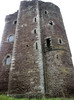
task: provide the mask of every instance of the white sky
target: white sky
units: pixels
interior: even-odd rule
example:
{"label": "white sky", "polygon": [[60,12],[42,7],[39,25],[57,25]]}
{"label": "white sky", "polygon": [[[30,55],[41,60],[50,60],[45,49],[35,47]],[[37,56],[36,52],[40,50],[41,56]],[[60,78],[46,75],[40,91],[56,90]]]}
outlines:
{"label": "white sky", "polygon": [[[73,12],[74,8],[74,0],[41,0],[47,2],[51,2],[57,5],[57,7],[58,5],[61,11],[64,23],[67,35],[69,42],[70,47],[72,55],[73,62],[74,64],[74,46],[73,42],[74,44],[73,38],[74,40],[74,22],[73,24],[74,20],[74,10]],[[5,17],[5,16],[11,14],[15,12],[19,9],[20,1],[22,0],[1,0],[0,3],[0,42],[1,40],[1,39],[4,27],[5,21],[4,23]]]}

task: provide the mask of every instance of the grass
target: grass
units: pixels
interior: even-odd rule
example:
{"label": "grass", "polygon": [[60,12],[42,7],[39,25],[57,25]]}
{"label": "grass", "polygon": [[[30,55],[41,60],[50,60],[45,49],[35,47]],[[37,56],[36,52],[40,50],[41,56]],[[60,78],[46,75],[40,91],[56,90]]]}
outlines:
{"label": "grass", "polygon": [[53,98],[45,99],[47,98],[37,99],[30,99],[24,98],[20,99],[9,97],[5,95],[0,95],[0,100],[74,100],[74,98]]}

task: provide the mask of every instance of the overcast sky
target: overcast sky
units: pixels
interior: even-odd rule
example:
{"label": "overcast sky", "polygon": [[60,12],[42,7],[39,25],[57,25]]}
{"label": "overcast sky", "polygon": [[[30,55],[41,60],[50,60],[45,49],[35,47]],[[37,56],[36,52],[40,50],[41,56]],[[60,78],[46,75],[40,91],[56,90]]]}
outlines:
{"label": "overcast sky", "polygon": [[[60,9],[62,14],[63,20],[65,27],[67,35],[69,42],[70,47],[72,55],[73,62],[74,64],[74,40],[73,42],[74,38],[74,0],[41,0],[47,2],[51,2],[57,5],[57,7],[58,5]],[[11,14],[15,12],[19,9],[20,1],[22,0],[1,0],[0,3],[0,40],[1,42],[1,37],[3,32],[4,26],[5,22],[4,24],[5,16]]]}

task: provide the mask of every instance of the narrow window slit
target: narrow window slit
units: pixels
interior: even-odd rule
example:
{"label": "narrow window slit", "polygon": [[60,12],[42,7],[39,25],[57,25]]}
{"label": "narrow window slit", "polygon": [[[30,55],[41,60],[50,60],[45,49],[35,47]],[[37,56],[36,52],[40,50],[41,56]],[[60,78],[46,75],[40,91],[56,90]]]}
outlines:
{"label": "narrow window slit", "polygon": [[45,15],[46,14],[49,12],[45,11]]}
{"label": "narrow window slit", "polygon": [[35,17],[35,21],[36,23],[36,19]]}
{"label": "narrow window slit", "polygon": [[36,33],[36,28],[34,31],[35,35]]}
{"label": "narrow window slit", "polygon": [[60,45],[62,42],[60,39],[59,41]]}
{"label": "narrow window slit", "polygon": [[58,43],[59,41],[59,45],[60,44],[64,43],[62,41],[62,39],[59,39]]}
{"label": "narrow window slit", "polygon": [[38,49],[38,45],[36,41],[36,49]]}

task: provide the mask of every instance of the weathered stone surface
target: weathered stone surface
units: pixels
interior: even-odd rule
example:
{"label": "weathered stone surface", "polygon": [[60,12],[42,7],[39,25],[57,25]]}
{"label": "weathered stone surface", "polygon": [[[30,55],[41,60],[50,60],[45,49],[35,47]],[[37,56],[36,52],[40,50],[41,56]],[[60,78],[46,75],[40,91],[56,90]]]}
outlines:
{"label": "weathered stone surface", "polygon": [[5,60],[4,60],[7,55],[8,54],[12,55],[13,45],[14,42],[9,43],[8,41],[8,37],[11,35],[14,35],[15,37],[15,31],[16,25],[13,24],[14,21],[17,20],[17,12],[14,14],[13,14],[6,16],[5,23],[6,21],[5,26],[5,27],[2,39],[1,46],[1,47],[0,51],[1,49],[0,54],[0,92],[5,92],[3,93],[7,92],[8,88],[8,82],[9,78],[8,80],[9,77],[10,65],[7,65],[7,66],[2,63],[5,63]]}
{"label": "weathered stone surface", "polygon": [[[74,81],[74,69],[72,64],[71,55],[67,38],[60,10],[57,6],[51,3],[46,3],[41,1],[35,0],[31,1],[23,1],[21,2],[19,11],[11,15],[8,15],[5,20],[6,22],[5,29],[3,35],[1,47],[0,56],[0,92],[3,93],[8,93],[8,95],[17,96],[21,95],[28,96],[38,96],[45,95],[51,97],[67,97],[74,96],[74,85],[73,87]],[[8,54],[11,55],[11,63],[10,65],[6,65],[4,64],[5,60],[5,58]],[[15,35],[15,37],[14,42],[9,43],[8,41],[8,37],[11,35]]]}

